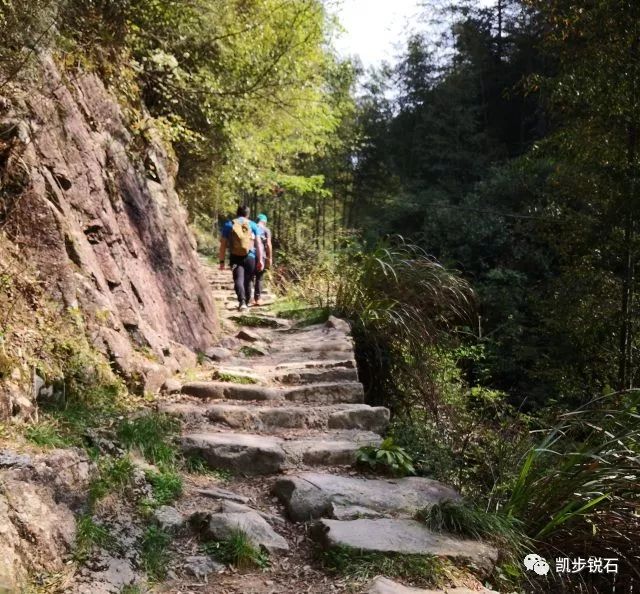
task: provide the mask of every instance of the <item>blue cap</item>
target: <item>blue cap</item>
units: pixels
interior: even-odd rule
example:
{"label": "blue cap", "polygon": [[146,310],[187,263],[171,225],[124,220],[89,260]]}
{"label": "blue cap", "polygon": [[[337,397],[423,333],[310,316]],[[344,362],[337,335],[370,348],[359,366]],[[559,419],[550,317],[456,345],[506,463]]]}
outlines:
{"label": "blue cap", "polygon": [[257,220],[260,222],[265,222],[266,224],[267,220],[268,220],[266,215],[262,213],[257,216]]}

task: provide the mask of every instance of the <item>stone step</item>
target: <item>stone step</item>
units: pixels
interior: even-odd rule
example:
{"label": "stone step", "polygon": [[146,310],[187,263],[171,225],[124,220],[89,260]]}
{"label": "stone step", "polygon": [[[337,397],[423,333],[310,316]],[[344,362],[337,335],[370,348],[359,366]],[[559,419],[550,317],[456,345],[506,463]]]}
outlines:
{"label": "stone step", "polygon": [[362,384],[358,382],[336,382],[332,383],[308,384],[287,388],[283,388],[282,391],[286,400],[297,403],[318,404],[325,405],[347,403],[364,403],[364,389]]}
{"label": "stone step", "polygon": [[447,587],[443,589],[424,589],[411,587],[407,587],[399,583],[386,578],[382,576],[377,576],[369,585],[365,594],[498,594],[498,592],[484,588],[479,584],[472,589],[465,587]]}
{"label": "stone step", "polygon": [[182,450],[187,455],[200,455],[213,469],[225,469],[244,474],[257,475],[276,473],[287,468],[298,466],[335,466],[350,465],[354,463],[358,449],[363,446],[380,444],[381,440],[379,436],[370,432],[342,432],[328,433],[317,437],[288,439],[278,437],[244,433],[213,432],[186,433],[181,439]]}
{"label": "stone step", "polygon": [[272,491],[285,506],[288,516],[296,522],[321,518],[352,519],[359,517],[379,517],[389,515],[411,518],[420,510],[446,500],[459,500],[460,496],[455,490],[435,480],[419,477],[411,477],[399,479],[373,479],[337,476],[332,474],[307,472],[288,476],[277,480]]}
{"label": "stone step", "polygon": [[[356,369],[356,360],[352,358],[338,357],[334,359],[316,359],[310,360],[308,356],[299,361],[292,361],[288,358],[283,362],[276,364],[274,368],[276,372],[287,372],[294,373],[300,370],[314,370],[337,368],[343,368]],[[274,356],[272,360],[278,360],[278,357]]]}
{"label": "stone step", "polygon": [[194,396],[205,399],[253,400],[257,401],[272,400],[286,400],[294,402],[325,405],[338,404],[360,403],[364,402],[364,390],[362,384],[355,382],[343,382],[310,384],[292,387],[284,387],[280,388],[251,384],[239,384],[227,382],[209,381],[196,381],[183,384],[182,389],[183,394]]}
{"label": "stone step", "polygon": [[272,381],[288,385],[308,384],[312,383],[333,382],[358,382],[358,373],[356,367],[328,367],[330,368],[292,370],[284,372],[280,371],[273,372],[269,376]]}
{"label": "stone step", "polygon": [[312,536],[324,549],[346,547],[367,552],[432,555],[446,558],[459,565],[472,565],[477,570],[488,576],[498,560],[498,552],[496,548],[486,543],[474,540],[455,538],[451,536],[430,531],[422,523],[415,520],[390,518],[370,519],[365,518],[347,521],[322,519],[313,527]]}
{"label": "stone step", "polygon": [[181,418],[190,424],[222,423],[234,429],[264,432],[277,432],[283,429],[346,430],[360,430],[371,431],[379,434],[383,433],[389,423],[389,410],[383,407],[371,407],[364,404],[323,406],[266,406],[226,403],[207,405],[192,403],[170,403],[160,406],[160,411]]}

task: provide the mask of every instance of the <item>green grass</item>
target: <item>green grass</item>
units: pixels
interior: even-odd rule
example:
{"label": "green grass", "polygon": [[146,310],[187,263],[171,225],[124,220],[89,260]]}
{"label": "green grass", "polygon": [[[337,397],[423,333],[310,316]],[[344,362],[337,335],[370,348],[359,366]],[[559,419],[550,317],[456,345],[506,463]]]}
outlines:
{"label": "green grass", "polygon": [[146,473],[146,478],[151,485],[153,490],[153,497],[155,502],[158,506],[167,505],[179,498],[183,491],[183,484],[182,477],[176,472],[172,470],[164,469],[159,472],[154,472],[150,471]]}
{"label": "green grass", "polygon": [[264,356],[264,353],[258,349],[255,348],[250,346],[243,346],[239,351],[243,356],[248,357],[255,357]]}
{"label": "green grass", "polygon": [[134,584],[132,585],[128,585],[124,586],[120,592],[120,594],[144,594],[146,591],[146,589],[143,589],[142,586],[136,585],[138,584]]}
{"label": "green grass", "polygon": [[99,461],[98,466],[99,473],[97,478],[92,481],[89,490],[89,500],[92,504],[101,499],[109,493],[115,493],[121,496],[125,493],[128,487],[132,484],[134,472],[134,468],[133,464],[128,456],[124,456],[120,458],[104,457]]}
{"label": "green grass", "polygon": [[205,475],[214,476],[223,481],[228,481],[233,478],[233,474],[231,471],[223,469],[212,469],[207,462],[202,456],[192,454],[185,458],[184,463],[185,468],[189,473],[199,475]]}
{"label": "green grass", "polygon": [[445,573],[444,565],[442,561],[433,556],[410,554],[389,554],[365,552],[347,547],[336,547],[329,550],[320,552],[320,560],[326,569],[350,579],[361,581],[369,580],[378,575],[383,575],[390,578],[396,578],[410,580],[421,586],[434,587],[439,586]]}
{"label": "green grass", "polygon": [[75,440],[64,434],[59,424],[53,420],[45,420],[37,424],[29,426],[25,429],[24,434],[27,440],[43,448],[63,448],[70,447],[77,444]]}
{"label": "green grass", "polygon": [[301,327],[318,324],[325,323],[331,314],[331,309],[327,307],[318,307],[310,306],[298,300],[281,300],[270,306],[272,312],[283,318],[296,321],[298,326]]}
{"label": "green grass", "polygon": [[159,413],[151,413],[132,419],[125,419],[118,428],[118,438],[128,449],[138,448],[148,462],[158,465],[170,466],[174,465],[178,457],[178,451],[172,441],[180,428],[179,421],[167,415]]}
{"label": "green grass", "polygon": [[87,514],[80,517],[77,522],[75,545],[73,552],[73,559],[79,563],[85,563],[95,546],[100,547],[111,551],[115,546],[116,542],[114,538],[106,527],[95,522],[91,516]]}
{"label": "green grass", "polygon": [[262,328],[279,328],[282,324],[275,320],[263,317],[247,315],[243,315],[239,316],[232,316],[230,319],[239,324],[243,326],[249,327]]}
{"label": "green grass", "polygon": [[171,537],[168,533],[156,526],[149,526],[142,537],[140,545],[141,565],[151,580],[160,581],[166,577],[167,569],[167,565],[170,555],[168,548],[171,541]]}
{"label": "green grass", "polygon": [[250,540],[244,531],[236,529],[229,538],[222,541],[213,541],[205,543],[202,548],[205,553],[212,556],[222,563],[233,566],[240,570],[255,568],[266,568],[269,564],[269,558],[267,553],[255,547]]}
{"label": "green grass", "polygon": [[253,385],[258,383],[257,380],[251,377],[243,376],[225,372],[216,371],[213,375],[213,379],[217,381],[248,385],[249,384]]}
{"label": "green grass", "polygon": [[474,539],[484,539],[492,541],[499,545],[501,552],[505,557],[518,558],[531,548],[529,539],[524,535],[522,522],[513,517],[506,516],[498,513],[492,513],[481,510],[462,502],[444,501],[427,508],[418,514],[418,518],[426,524],[429,529],[438,532],[446,532]]}

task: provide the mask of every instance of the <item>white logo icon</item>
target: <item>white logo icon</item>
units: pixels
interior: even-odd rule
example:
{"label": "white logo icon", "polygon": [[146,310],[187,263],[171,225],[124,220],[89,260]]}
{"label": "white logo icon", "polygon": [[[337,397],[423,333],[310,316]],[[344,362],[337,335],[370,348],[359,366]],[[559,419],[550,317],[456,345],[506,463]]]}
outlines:
{"label": "white logo icon", "polygon": [[550,568],[548,563],[543,558],[536,554],[528,554],[524,560],[524,564],[527,570],[533,571],[537,574],[542,576],[548,573]]}

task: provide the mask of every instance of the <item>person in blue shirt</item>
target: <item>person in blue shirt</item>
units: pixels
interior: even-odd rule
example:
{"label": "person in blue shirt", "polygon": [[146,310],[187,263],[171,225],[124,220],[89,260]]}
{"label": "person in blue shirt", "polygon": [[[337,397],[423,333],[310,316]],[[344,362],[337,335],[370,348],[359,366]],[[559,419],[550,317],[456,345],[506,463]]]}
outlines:
{"label": "person in blue shirt", "polygon": [[244,205],[237,208],[237,217],[223,226],[219,252],[219,259],[220,269],[224,271],[226,251],[230,249],[230,266],[233,273],[234,287],[239,304],[238,309],[242,311],[247,309],[249,300],[251,296],[251,282],[256,271],[260,271],[264,267],[263,256],[263,242],[259,240],[260,232],[256,223],[249,219],[250,210],[248,206]]}
{"label": "person in blue shirt", "polygon": [[271,232],[267,225],[268,220],[266,215],[262,213],[257,216],[257,224],[259,232],[259,238],[263,248],[262,265],[262,269],[257,269],[255,275],[254,306],[261,306],[262,282],[265,270],[271,267],[272,263],[272,243]]}

